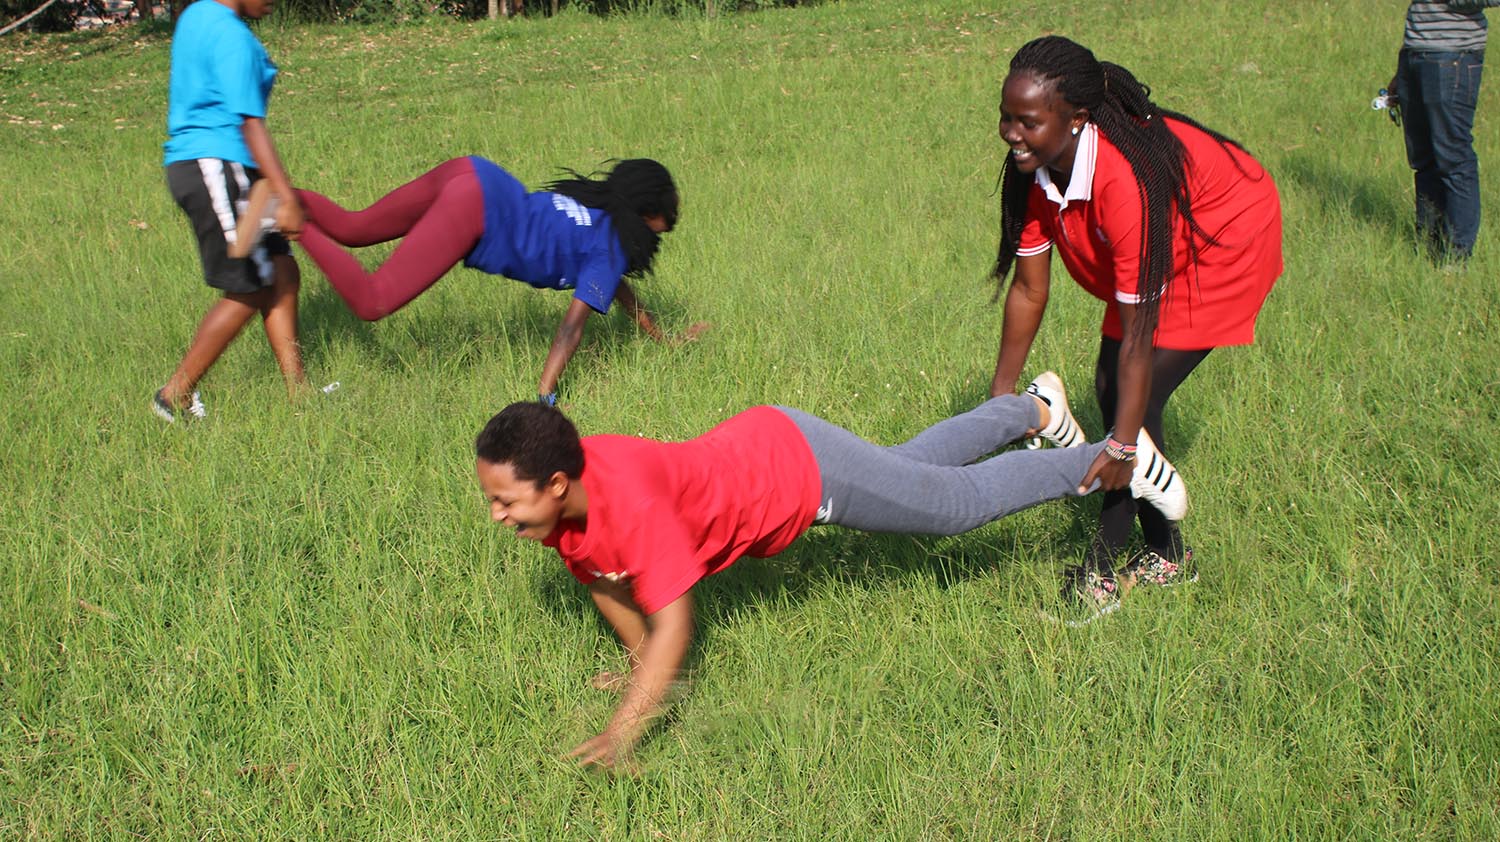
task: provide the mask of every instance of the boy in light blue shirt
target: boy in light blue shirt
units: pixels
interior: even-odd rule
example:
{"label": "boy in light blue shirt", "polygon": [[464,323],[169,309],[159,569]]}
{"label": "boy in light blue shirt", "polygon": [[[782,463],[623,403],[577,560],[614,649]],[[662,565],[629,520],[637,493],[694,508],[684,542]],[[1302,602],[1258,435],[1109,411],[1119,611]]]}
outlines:
{"label": "boy in light blue shirt", "polygon": [[[197,383],[252,317],[261,315],[269,342],[288,385],[293,393],[305,386],[297,329],[297,300],[301,275],[286,240],[297,240],[304,216],[266,126],[267,104],[278,69],[242,19],[256,20],[270,13],[274,0],[197,0],[181,14],[173,36],[164,165],[172,196],[187,215],[197,238],[205,282],[223,293],[203,318],[187,352],[172,376],[153,396],[152,409],[169,423],[184,414],[202,418],[206,413],[196,390]],[[281,200],[275,214],[279,236],[266,237],[251,248],[237,250],[237,224],[251,185],[263,177]]]}

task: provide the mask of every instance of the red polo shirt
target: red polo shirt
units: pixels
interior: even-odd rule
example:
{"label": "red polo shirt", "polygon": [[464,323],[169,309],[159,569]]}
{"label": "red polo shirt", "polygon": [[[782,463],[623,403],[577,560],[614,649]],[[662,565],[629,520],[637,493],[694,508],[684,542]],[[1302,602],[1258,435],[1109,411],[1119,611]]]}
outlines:
{"label": "red polo shirt", "polygon": [[[1196,262],[1189,261],[1187,225],[1173,214],[1174,271],[1165,288],[1154,344],[1167,349],[1194,350],[1253,342],[1255,320],[1282,267],[1280,203],[1273,180],[1250,155],[1232,146],[1225,148],[1204,132],[1168,118],[1167,126],[1186,146],[1188,185],[1193,215],[1200,228],[1217,242],[1211,245],[1200,242]],[[1060,192],[1045,167],[1036,173],[1017,255],[1038,255],[1055,246],[1073,279],[1107,304],[1101,329],[1105,336],[1120,340],[1122,332],[1117,302],[1135,303],[1144,244],[1141,238],[1143,197],[1127,160],[1091,122],[1081,135],[1067,192]]]}
{"label": "red polo shirt", "polygon": [[811,448],[797,426],[780,410],[762,405],[732,417],[698,438],[676,444],[614,434],[583,437],[585,464],[581,478],[589,500],[586,522],[563,521],[542,543],[556,549],[570,572],[584,585],[602,577],[630,582],[637,605],[648,615],[671,603],[703,578],[723,570],[743,556],[768,557],[783,550],[812,524],[820,501],[821,479]]}

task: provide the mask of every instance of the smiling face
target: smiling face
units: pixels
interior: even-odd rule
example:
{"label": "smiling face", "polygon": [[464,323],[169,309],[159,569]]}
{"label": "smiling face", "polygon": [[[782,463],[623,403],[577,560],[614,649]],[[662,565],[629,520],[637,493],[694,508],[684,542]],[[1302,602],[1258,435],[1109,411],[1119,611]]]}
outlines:
{"label": "smiling face", "polygon": [[1039,80],[1034,74],[1025,71],[1011,74],[1003,86],[1000,113],[999,132],[1002,139],[1010,148],[1012,158],[1020,172],[1032,174],[1045,165],[1051,170],[1067,173],[1071,171],[1077,144],[1075,129],[1080,130],[1088,120],[1088,112],[1071,105],[1056,94],[1052,82]]}
{"label": "smiling face", "polygon": [[518,478],[511,463],[498,463],[477,459],[476,471],[482,491],[489,505],[492,521],[513,528],[518,537],[540,542],[553,532],[564,515],[564,509],[570,486],[570,479],[560,471],[539,486],[534,480]]}

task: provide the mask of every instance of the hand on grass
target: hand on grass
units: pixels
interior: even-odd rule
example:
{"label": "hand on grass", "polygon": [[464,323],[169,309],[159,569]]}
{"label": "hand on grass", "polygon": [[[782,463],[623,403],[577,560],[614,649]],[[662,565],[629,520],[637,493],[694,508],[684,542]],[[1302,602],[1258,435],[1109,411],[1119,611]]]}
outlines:
{"label": "hand on grass", "polygon": [[615,693],[622,693],[629,685],[629,674],[608,670],[604,670],[591,677],[590,685],[593,689]]}
{"label": "hand on grass", "polygon": [[1102,451],[1096,457],[1079,486],[1078,493],[1082,495],[1089,493],[1095,481],[1099,481],[1102,490],[1109,491],[1127,487],[1132,477],[1134,460],[1126,461],[1115,460]]}
{"label": "hand on grass", "polygon": [[701,321],[692,325],[669,340],[669,344],[674,347],[694,341],[711,327],[710,323],[705,321]]}
{"label": "hand on grass", "polygon": [[592,766],[604,769],[614,769],[619,765],[627,762],[632,746],[632,741],[619,737],[609,729],[576,747],[569,753],[569,757],[576,759],[580,766]]}

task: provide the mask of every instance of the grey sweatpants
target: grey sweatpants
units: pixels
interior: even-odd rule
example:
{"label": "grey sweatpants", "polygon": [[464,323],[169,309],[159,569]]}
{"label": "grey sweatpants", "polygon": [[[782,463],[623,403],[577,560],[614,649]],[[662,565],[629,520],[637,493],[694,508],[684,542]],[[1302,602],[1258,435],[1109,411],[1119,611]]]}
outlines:
{"label": "grey sweatpants", "polygon": [[1039,412],[1031,396],[1005,395],[990,400],[971,411],[940,421],[901,445],[880,447],[820,418],[792,408],[777,407],[796,424],[809,443],[821,474],[822,498],[816,522],[835,524],[864,531],[954,535],[1051,499],[1076,495],[1078,486],[1103,445],[1009,451],[982,462],[974,461],[1020,438],[1039,425]]}

